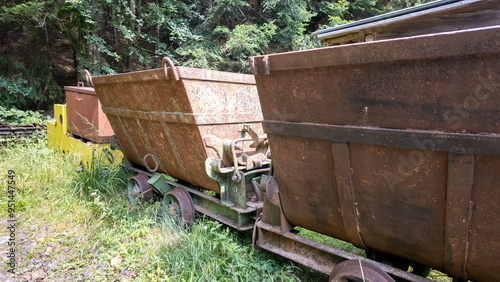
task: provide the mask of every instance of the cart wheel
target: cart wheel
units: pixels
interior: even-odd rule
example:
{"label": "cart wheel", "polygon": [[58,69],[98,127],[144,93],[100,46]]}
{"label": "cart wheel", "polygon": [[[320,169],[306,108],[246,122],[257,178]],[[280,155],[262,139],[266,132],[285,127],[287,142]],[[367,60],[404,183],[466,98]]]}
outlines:
{"label": "cart wheel", "polygon": [[330,275],[329,281],[332,282],[357,281],[380,282],[394,282],[395,280],[391,277],[384,271],[378,267],[368,262],[359,260],[347,260],[337,265],[333,270]]}
{"label": "cart wheel", "polygon": [[153,194],[153,190],[149,183],[147,182],[148,180],[147,176],[141,173],[134,176],[129,179],[127,184],[129,201],[134,204],[138,201],[146,202],[152,199]]}
{"label": "cart wheel", "polygon": [[191,197],[189,193],[181,186],[176,186],[173,190],[169,192],[164,196],[163,203],[165,209],[167,213],[177,218],[182,219],[182,225],[187,226],[191,225],[194,221],[195,217],[195,211],[193,202]]}

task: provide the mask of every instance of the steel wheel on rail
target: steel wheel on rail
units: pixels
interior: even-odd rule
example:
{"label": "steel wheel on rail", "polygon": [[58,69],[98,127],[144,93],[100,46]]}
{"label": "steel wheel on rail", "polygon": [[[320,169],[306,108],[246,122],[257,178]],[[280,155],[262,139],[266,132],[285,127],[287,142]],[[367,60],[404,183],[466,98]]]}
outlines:
{"label": "steel wheel on rail", "polygon": [[164,208],[167,213],[172,216],[176,218],[181,222],[182,226],[187,226],[191,225],[194,221],[195,217],[195,211],[193,202],[191,197],[188,191],[180,186],[176,186],[173,190],[169,192],[164,196],[163,203]]}
{"label": "steel wheel on rail", "polygon": [[370,263],[366,261],[358,260],[347,260],[337,265],[333,270],[330,275],[329,281],[332,282],[356,281],[379,282],[394,282],[395,280],[384,271],[375,265]]}
{"label": "steel wheel on rail", "polygon": [[137,202],[137,201],[146,202],[152,199],[153,194],[153,190],[148,181],[148,177],[144,174],[140,173],[134,176],[129,179],[127,184],[129,201],[133,204]]}

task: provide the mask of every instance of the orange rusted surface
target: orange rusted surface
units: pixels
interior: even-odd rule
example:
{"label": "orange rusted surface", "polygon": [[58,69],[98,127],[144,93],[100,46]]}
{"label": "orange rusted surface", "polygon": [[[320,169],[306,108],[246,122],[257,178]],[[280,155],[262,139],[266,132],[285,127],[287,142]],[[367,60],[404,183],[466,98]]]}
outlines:
{"label": "orange rusted surface", "polygon": [[107,118],[102,109],[100,102],[95,93],[94,89],[91,87],[87,87],[65,86],[67,110],[68,114],[68,131],[75,135],[92,141],[98,143],[108,143],[113,133],[111,126]]}
{"label": "orange rusted surface", "polygon": [[[163,68],[122,74],[94,77],[93,81],[98,96],[127,158],[136,165],[143,165],[143,157],[150,153],[155,157],[146,159],[150,168],[154,168],[153,158],[157,161],[159,171],[201,187],[220,193],[220,185],[206,174],[205,161],[208,157],[217,157],[223,153],[206,147],[204,141],[208,137],[231,140],[243,137],[241,131],[244,124],[249,124],[256,131],[262,133],[260,106],[253,76],[249,75],[182,67],[166,68],[167,79]],[[180,80],[175,79],[174,70]]]}

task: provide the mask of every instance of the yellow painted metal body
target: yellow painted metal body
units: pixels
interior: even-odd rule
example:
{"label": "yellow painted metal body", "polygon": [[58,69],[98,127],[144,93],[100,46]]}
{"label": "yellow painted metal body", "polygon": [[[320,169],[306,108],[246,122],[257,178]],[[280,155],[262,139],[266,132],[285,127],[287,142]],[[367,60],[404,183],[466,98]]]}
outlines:
{"label": "yellow painted metal body", "polygon": [[90,142],[85,143],[72,137],[67,130],[67,112],[65,104],[54,104],[54,114],[55,120],[47,122],[48,147],[55,149],[66,155],[71,155],[76,164],[82,166],[89,167],[93,158],[102,162],[106,165],[117,166],[123,161],[123,153],[118,150],[111,149],[109,143],[97,144]]}

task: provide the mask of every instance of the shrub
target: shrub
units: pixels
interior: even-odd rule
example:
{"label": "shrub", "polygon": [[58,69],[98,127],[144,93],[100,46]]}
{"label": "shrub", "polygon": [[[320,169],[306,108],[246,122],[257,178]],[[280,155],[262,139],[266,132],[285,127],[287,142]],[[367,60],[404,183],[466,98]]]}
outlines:
{"label": "shrub", "polygon": [[58,86],[47,63],[46,59],[40,58],[31,65],[26,67],[24,63],[17,62],[18,58],[0,57],[0,106],[7,108],[15,107],[22,110],[35,109],[43,109],[51,105],[55,102],[59,102],[63,101],[63,93],[62,88]]}
{"label": "shrub", "polygon": [[20,110],[14,107],[8,109],[4,107],[0,106],[0,123],[6,123],[12,125],[26,125],[30,124],[37,125],[44,125],[46,118],[39,112],[29,110],[27,111]]}
{"label": "shrub", "polygon": [[27,98],[31,93],[34,89],[28,85],[28,81],[22,78],[8,78],[0,75],[0,106],[9,107],[16,104],[21,105],[25,105],[27,102]]}

